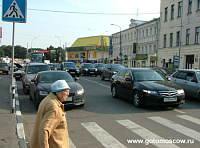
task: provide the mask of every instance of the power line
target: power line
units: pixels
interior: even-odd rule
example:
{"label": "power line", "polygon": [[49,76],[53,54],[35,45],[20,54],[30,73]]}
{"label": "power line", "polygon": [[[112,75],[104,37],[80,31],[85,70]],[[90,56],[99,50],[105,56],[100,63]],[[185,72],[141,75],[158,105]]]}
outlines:
{"label": "power line", "polygon": [[[46,12],[57,13],[61,13],[76,14],[91,15],[138,15],[137,13],[100,13],[86,12],[75,12],[61,11],[55,10],[41,9],[27,8],[28,10],[33,11],[39,11]],[[139,15],[149,15],[156,14],[160,14],[160,12],[155,12],[157,13],[140,13]],[[0,6],[2,6],[1,4]]]}

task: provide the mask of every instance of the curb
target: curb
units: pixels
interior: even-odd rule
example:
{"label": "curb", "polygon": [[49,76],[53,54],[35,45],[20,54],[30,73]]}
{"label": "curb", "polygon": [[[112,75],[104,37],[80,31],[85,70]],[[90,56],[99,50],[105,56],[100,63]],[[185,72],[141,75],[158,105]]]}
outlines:
{"label": "curb", "polygon": [[14,78],[15,92],[15,101],[16,117],[17,123],[16,127],[16,131],[17,135],[20,140],[18,143],[19,144],[19,148],[27,148],[27,146],[25,136],[23,122],[21,113],[20,109],[20,105],[18,96],[17,87],[16,81]]}

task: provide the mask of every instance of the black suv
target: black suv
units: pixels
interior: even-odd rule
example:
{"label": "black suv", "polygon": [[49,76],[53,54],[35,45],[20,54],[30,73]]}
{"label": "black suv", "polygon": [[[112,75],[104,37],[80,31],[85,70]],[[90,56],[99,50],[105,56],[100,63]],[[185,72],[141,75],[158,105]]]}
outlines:
{"label": "black suv", "polygon": [[105,80],[103,79],[107,78],[111,81],[113,75],[114,75],[120,71],[121,70],[125,68],[123,65],[119,64],[106,64],[103,70],[102,71],[101,75],[100,73],[101,80]]}
{"label": "black suv", "polygon": [[80,72],[78,66],[73,62],[62,62],[61,66],[61,70],[67,71],[71,76],[75,76],[79,77],[80,76]]}
{"label": "black suv", "polygon": [[29,93],[29,89],[31,81],[35,76],[38,72],[43,71],[49,71],[51,70],[49,66],[47,64],[43,63],[28,63],[25,68],[25,70],[22,76],[22,84],[24,93],[27,94]]}
{"label": "black suv", "polygon": [[97,76],[97,68],[94,67],[94,64],[90,63],[81,63],[80,68],[80,73],[84,75],[93,75]]}

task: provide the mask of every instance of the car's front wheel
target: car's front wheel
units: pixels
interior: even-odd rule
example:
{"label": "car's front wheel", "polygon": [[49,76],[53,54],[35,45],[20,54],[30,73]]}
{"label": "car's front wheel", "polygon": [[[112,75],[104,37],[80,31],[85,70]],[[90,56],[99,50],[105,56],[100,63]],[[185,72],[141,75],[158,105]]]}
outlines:
{"label": "car's front wheel", "polygon": [[116,87],[117,86],[113,85],[112,90],[112,96],[113,98],[117,98],[118,97]]}
{"label": "car's front wheel", "polygon": [[100,76],[102,81],[103,80],[106,78],[103,76],[103,72]]}
{"label": "car's front wheel", "polygon": [[141,99],[138,91],[135,91],[133,94],[133,102],[134,106],[138,108],[141,107]]}

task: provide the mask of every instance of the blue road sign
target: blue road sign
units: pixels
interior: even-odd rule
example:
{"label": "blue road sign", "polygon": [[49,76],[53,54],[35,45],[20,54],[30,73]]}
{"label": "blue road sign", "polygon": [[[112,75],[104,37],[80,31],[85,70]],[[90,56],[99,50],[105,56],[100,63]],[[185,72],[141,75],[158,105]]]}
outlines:
{"label": "blue road sign", "polygon": [[27,8],[27,0],[2,0],[2,21],[15,22],[19,22],[24,23],[26,22]]}

